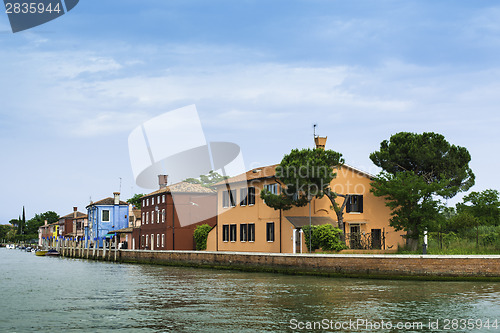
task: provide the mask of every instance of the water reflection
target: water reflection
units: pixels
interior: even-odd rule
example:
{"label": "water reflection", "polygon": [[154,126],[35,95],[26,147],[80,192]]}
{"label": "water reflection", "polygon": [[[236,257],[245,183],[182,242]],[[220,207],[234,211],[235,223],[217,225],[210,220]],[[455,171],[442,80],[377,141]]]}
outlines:
{"label": "water reflection", "polygon": [[[431,320],[448,318],[497,319],[500,313],[500,287],[498,283],[401,281],[391,281],[294,276],[141,265],[118,264],[69,259],[37,257],[14,250],[0,249],[1,280],[0,297],[0,331],[29,331],[50,332],[70,329],[83,331],[104,332],[111,330],[132,331],[179,332],[290,331],[290,320],[307,321],[319,321],[323,320],[344,321],[363,319],[378,321],[402,322],[411,321],[427,323]],[[414,332],[436,332],[425,327]],[[396,330],[385,329],[379,332],[391,332]],[[360,330],[342,330],[355,332]]]}

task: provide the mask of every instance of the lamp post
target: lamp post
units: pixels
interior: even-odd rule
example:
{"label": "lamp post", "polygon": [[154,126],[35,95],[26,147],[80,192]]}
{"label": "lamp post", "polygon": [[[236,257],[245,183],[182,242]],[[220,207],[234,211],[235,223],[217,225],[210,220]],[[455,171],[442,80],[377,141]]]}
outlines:
{"label": "lamp post", "polygon": [[312,251],[312,226],[311,209],[311,203],[312,197],[309,193],[308,195],[309,207],[309,243],[309,253],[313,252]]}
{"label": "lamp post", "polygon": [[423,249],[423,253],[424,255],[427,254],[427,247],[428,243],[427,234],[427,230],[424,230],[424,236]]}

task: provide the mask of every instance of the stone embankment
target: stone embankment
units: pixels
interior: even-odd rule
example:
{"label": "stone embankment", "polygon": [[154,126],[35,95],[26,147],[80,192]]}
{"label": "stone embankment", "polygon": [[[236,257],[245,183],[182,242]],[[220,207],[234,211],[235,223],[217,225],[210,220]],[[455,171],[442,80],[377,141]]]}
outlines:
{"label": "stone embankment", "polygon": [[491,280],[500,281],[500,255],[402,255],[380,254],[285,254],[193,251],[163,251],[141,250],[127,250],[84,248],[76,246],[60,248],[61,256],[86,259],[103,260],[128,263],[139,263],[241,270],[246,271],[255,271],[291,274],[319,275],[341,277],[352,277],[394,279],[456,280]]}

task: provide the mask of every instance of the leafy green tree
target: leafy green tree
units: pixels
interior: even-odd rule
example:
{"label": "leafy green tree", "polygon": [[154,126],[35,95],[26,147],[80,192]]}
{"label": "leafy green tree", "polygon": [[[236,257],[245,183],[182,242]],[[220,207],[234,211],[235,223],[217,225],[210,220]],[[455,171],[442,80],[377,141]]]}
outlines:
{"label": "leafy green tree", "polygon": [[451,219],[457,215],[455,210],[453,207],[441,206],[440,212],[434,222],[433,226],[428,230],[436,233],[437,239],[439,247],[442,249],[443,245],[443,236],[451,230],[450,223]]}
{"label": "leafy green tree", "polygon": [[[311,241],[309,242],[309,231],[310,227],[308,225],[303,227],[303,233],[305,237],[305,241],[308,248],[309,252],[311,252],[317,249],[321,249],[325,251],[339,251],[345,249],[346,247],[345,243],[341,239],[342,231],[334,226],[329,224],[316,226],[316,225],[311,226]],[[311,248],[309,248],[310,242],[311,243]]]}
{"label": "leafy green tree", "polygon": [[14,227],[11,227],[9,231],[7,233],[7,239],[11,241],[15,241],[17,237],[18,237],[17,232],[18,229]]}
{"label": "leafy green tree", "polygon": [[199,179],[195,178],[189,178],[183,181],[190,183],[197,184],[201,185],[205,187],[210,187],[215,184],[219,182],[229,178],[228,176],[223,176],[216,172],[212,171],[210,171],[208,175],[201,175],[200,174]]}
{"label": "leafy green tree", "polygon": [[492,225],[496,226],[500,225],[500,202],[498,190],[488,189],[481,192],[472,192],[463,198],[463,203],[457,204],[457,212],[462,213],[467,212],[476,217],[481,225]]}
{"label": "leafy green tree", "polygon": [[9,240],[8,237],[8,233],[12,228],[12,226],[8,225],[0,225],[0,241]]}
{"label": "leafy green tree", "polygon": [[202,224],[204,225],[198,225],[195,230],[194,233],[194,237],[196,245],[196,250],[206,250],[207,246],[207,243],[208,235],[212,228],[211,226],[207,224]]}
{"label": "leafy green tree", "polygon": [[45,224],[45,220],[47,220],[47,223],[50,224],[58,221],[59,219],[59,215],[53,211],[47,211],[47,212],[40,214],[35,214],[35,216],[31,219],[27,221],[26,228],[26,234],[28,234],[32,236],[37,234],[38,232],[38,228],[43,225]]}
{"label": "leafy green tree", "polygon": [[391,208],[393,214],[389,224],[397,230],[406,230],[407,247],[411,250],[416,250],[418,243],[418,238],[422,235],[424,230],[432,228],[432,224],[438,217],[438,212],[441,205],[439,198],[451,198],[459,192],[468,190],[474,183],[475,176],[469,166],[471,157],[466,148],[452,145],[445,140],[444,136],[434,133],[426,133],[420,134],[405,132],[401,132],[391,136],[390,141],[384,140],[380,146],[380,150],[370,154],[370,159],[383,170],[374,180],[371,191],[377,196],[385,197],[387,206]]}
{"label": "leafy green tree", "polygon": [[127,200],[127,203],[131,204],[137,208],[137,209],[141,209],[142,207],[142,202],[141,198],[145,195],[143,194],[133,194],[135,195],[131,198]]}
{"label": "leafy green tree", "polygon": [[[273,194],[265,190],[261,191],[261,197],[267,205],[277,210],[287,210],[295,206],[299,207],[304,206],[313,198],[321,198],[326,195],[329,198],[336,213],[339,227],[342,232],[342,240],[344,236],[343,212],[349,196],[333,192],[329,185],[336,176],[335,168],[340,167],[344,162],[341,154],[332,150],[316,149],[294,149],[289,154],[285,155],[280,163],[276,168],[276,178],[283,185],[280,194]],[[343,204],[339,206],[335,199],[339,196],[344,198]]]}

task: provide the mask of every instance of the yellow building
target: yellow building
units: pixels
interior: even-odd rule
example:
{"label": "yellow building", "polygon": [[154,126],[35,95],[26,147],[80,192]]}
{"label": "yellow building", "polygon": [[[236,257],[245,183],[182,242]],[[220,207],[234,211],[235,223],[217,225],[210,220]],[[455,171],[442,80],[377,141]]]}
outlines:
{"label": "yellow building", "polygon": [[[218,251],[265,252],[280,253],[307,253],[302,228],[310,223],[314,225],[331,224],[338,227],[336,212],[331,208],[331,202],[326,196],[320,199],[313,198],[308,206],[294,207],[289,210],[281,211],[268,207],[259,196],[264,188],[276,194],[280,193],[280,185],[275,176],[275,165],[252,169],[246,173],[246,177],[238,176],[215,185],[218,193],[218,219],[216,227],[211,230],[207,243],[207,250]],[[350,195],[344,213],[344,219],[346,235],[346,245],[352,250],[364,250],[393,251],[404,245],[403,232],[397,232],[389,225],[390,209],[385,206],[384,198],[376,197],[370,192],[372,175],[344,164],[337,172],[337,176],[330,185],[331,189],[337,193]],[[340,208],[344,199],[339,196],[336,200]],[[325,139],[320,142],[316,141],[318,147],[325,144],[326,138],[318,138]]]}

